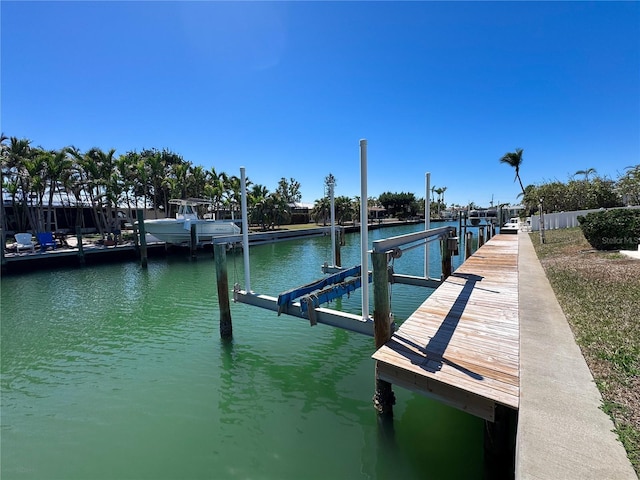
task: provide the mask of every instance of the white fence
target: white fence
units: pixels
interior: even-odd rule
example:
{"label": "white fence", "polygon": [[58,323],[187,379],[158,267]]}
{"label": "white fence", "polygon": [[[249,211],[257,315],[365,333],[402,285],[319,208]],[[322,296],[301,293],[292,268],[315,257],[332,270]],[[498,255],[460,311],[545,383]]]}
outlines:
{"label": "white fence", "polygon": [[[545,230],[561,229],[566,228],[578,227],[579,225],[577,218],[582,215],[583,216],[591,212],[602,211],[606,209],[600,208],[602,209],[596,209],[544,214],[544,226]],[[540,215],[533,215],[531,218],[531,231],[539,231],[540,227]],[[640,206],[630,206],[628,207],[618,207],[621,208],[640,208]]]}

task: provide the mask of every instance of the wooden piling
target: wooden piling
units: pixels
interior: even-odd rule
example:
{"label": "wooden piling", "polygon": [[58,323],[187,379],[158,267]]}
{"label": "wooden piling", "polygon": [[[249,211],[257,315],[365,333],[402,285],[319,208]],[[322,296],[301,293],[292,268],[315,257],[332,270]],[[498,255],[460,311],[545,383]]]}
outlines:
{"label": "wooden piling", "polygon": [[482,247],[484,245],[485,241],[485,235],[484,226],[480,225],[478,228],[478,248]]}
{"label": "wooden piling", "polygon": [[197,257],[197,244],[198,240],[197,236],[197,232],[196,227],[198,226],[194,223],[190,225],[190,251],[191,259],[196,259]]}
{"label": "wooden piling", "polygon": [[452,269],[452,254],[453,250],[450,248],[449,241],[451,237],[448,235],[440,239],[441,251],[441,258],[442,274],[441,279],[444,280],[450,276]]}
{"label": "wooden piling", "polygon": [[81,226],[76,226],[76,237],[78,249],[78,260],[80,265],[84,266],[85,264],[85,255],[83,247],[82,230]]}
{"label": "wooden piling", "polygon": [[473,253],[472,242],[473,236],[473,232],[468,230],[465,234],[465,260],[469,258]]}
{"label": "wooden piling", "polygon": [[214,253],[216,273],[218,299],[220,314],[220,334],[221,338],[227,339],[232,337],[232,322],[230,310],[228,281],[226,255],[226,244],[223,243],[219,244],[214,243],[213,247]]}
{"label": "wooden piling", "polygon": [[143,268],[147,268],[147,255],[146,234],[144,224],[144,218],[142,209],[137,209],[138,231],[139,235],[140,247],[140,255],[141,265]]}
{"label": "wooden piling", "polygon": [[454,229],[452,233],[449,241],[449,245],[450,253],[453,257],[459,255],[459,242],[458,231],[454,226]]}
{"label": "wooden piling", "polygon": [[[372,256],[374,295],[374,337],[376,349],[378,349],[390,340],[391,336],[391,317],[389,295],[388,257],[386,252],[378,253],[373,251]],[[377,362],[376,365],[376,385],[373,400],[374,405],[379,415],[388,416],[393,416],[393,406],[395,403],[395,396],[391,388],[391,384],[378,378],[377,371]],[[362,276],[366,275],[365,271]]]}

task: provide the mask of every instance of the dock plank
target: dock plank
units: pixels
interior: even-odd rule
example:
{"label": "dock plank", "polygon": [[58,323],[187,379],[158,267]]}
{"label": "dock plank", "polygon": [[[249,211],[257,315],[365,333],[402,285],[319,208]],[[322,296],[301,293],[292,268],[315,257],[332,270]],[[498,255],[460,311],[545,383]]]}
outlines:
{"label": "dock plank", "polygon": [[519,325],[518,302],[518,235],[497,235],[484,245],[439,286],[408,319],[404,321],[388,342],[374,353],[378,378],[433,398],[493,422],[495,406],[500,404],[517,410],[519,405]]}

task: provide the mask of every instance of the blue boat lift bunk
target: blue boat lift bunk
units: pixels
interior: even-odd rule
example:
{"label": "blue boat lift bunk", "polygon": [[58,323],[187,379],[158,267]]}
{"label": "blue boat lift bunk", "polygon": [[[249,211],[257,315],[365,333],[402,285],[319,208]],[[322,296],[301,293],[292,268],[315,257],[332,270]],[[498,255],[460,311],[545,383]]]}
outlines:
{"label": "blue boat lift bunk", "polygon": [[[281,293],[276,297],[242,290],[237,283],[234,287],[234,301],[252,305],[277,312],[278,315],[285,314],[309,320],[312,326],[320,323],[372,336],[374,332],[373,319],[366,315],[357,315],[326,308],[321,305],[354,291],[362,286],[362,269],[361,265],[338,271],[328,276],[305,285],[296,287]],[[389,258],[399,258],[403,252],[417,247],[426,246],[429,242],[449,237],[453,227],[442,227],[376,241],[374,243],[373,252],[387,252]],[[442,280],[434,278],[397,274],[388,266],[388,282],[436,288],[440,285]],[[374,279],[372,272],[368,271],[368,284]],[[403,250],[400,246],[406,246]]]}
{"label": "blue boat lift bunk", "polygon": [[[233,297],[235,302],[243,303],[274,311],[279,315],[284,314],[309,320],[311,327],[319,323],[373,336],[373,319],[350,313],[338,311],[320,306],[325,303],[349,293],[361,287],[361,267],[357,266],[334,274],[312,283],[283,292],[277,297],[241,290],[238,284],[234,285]],[[370,283],[372,278],[370,271],[368,277]]]}

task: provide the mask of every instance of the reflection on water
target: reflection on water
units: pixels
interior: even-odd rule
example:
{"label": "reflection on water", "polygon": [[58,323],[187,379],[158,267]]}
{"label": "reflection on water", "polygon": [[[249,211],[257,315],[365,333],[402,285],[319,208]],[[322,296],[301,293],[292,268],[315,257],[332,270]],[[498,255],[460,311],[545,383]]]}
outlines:
{"label": "reflection on water", "polygon": [[[4,479],[239,478],[480,478],[482,469],[482,421],[397,388],[394,422],[385,429],[379,428],[371,400],[374,384],[371,338],[321,325],[311,328],[309,322],[240,304],[231,304],[235,339],[220,341],[214,265],[210,253],[202,253],[195,262],[178,256],[152,260],[145,271],[134,263],[32,273],[2,279],[1,379],[2,439],[0,476]],[[251,247],[252,290],[272,295],[320,277],[320,265],[330,258],[330,239],[325,237]],[[391,296],[396,318],[405,318],[427,297],[424,289],[395,285]],[[419,248],[399,258],[395,271],[420,274],[423,262]],[[354,265],[359,259],[358,236],[349,234],[342,255],[344,265]],[[243,281],[242,256],[228,255],[229,282]],[[332,302],[331,308],[359,312],[360,294]],[[372,241],[383,232],[387,237],[399,231],[372,231]],[[434,249],[435,268],[439,257]]]}

